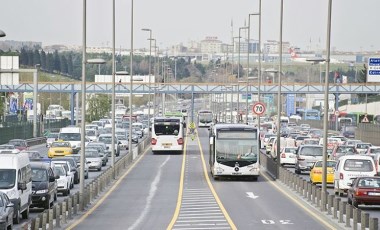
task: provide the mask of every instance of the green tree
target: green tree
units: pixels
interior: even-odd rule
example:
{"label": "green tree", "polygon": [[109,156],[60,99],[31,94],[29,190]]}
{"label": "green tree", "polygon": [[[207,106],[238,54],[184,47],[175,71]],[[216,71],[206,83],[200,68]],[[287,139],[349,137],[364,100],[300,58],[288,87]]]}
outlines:
{"label": "green tree", "polygon": [[93,95],[87,100],[88,106],[87,112],[86,115],[86,121],[89,121],[98,120],[103,117],[107,115],[111,108],[111,103],[108,98],[108,95],[104,94],[96,94],[98,95]]}
{"label": "green tree", "polygon": [[41,67],[44,71],[46,68],[46,54],[44,50],[41,50],[41,56],[40,54],[41,58]]}
{"label": "green tree", "polygon": [[58,73],[62,71],[61,70],[60,58],[57,50],[55,50],[54,55],[54,60],[53,58],[54,62],[53,60],[54,66],[54,70],[58,72]]}
{"label": "green tree", "polygon": [[33,53],[33,65],[40,64],[41,66],[41,58],[39,50],[35,49]]}
{"label": "green tree", "polygon": [[61,55],[60,58],[60,68],[61,72],[67,74],[68,72],[68,65],[67,60],[65,56],[66,55]]}
{"label": "green tree", "polygon": [[71,77],[73,73],[73,56],[72,52],[69,52],[68,56],[67,57],[67,72]]}

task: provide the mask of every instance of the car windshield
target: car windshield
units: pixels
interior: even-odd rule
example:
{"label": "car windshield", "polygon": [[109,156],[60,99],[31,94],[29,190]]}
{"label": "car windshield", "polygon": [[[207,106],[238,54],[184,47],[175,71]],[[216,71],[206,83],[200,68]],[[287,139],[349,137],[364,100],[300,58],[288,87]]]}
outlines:
{"label": "car windshield", "polygon": [[60,133],[59,138],[60,139],[66,141],[80,141],[81,139],[81,134],[79,133]]}
{"label": "car windshield", "polygon": [[98,151],[86,151],[85,154],[86,157],[100,157],[100,155]]}
{"label": "car windshield", "polygon": [[13,188],[15,184],[16,174],[16,170],[14,169],[0,169],[0,189],[8,189]]}
{"label": "car windshield", "polygon": [[54,170],[54,174],[57,175],[62,176],[66,176],[66,175],[65,171],[63,167],[55,167]]}
{"label": "car windshield", "polygon": [[336,152],[341,153],[355,153],[355,151],[354,147],[350,147],[340,146],[338,147]]}
{"label": "car windshield", "polygon": [[347,159],[344,164],[344,170],[347,171],[353,171],[364,172],[368,172],[373,171],[373,168],[372,161],[365,159]]}
{"label": "car windshield", "polygon": [[380,148],[371,148],[370,151],[370,153],[380,153]]}
{"label": "car windshield", "polygon": [[303,143],[306,144],[314,145],[318,145],[319,144],[319,140],[311,140],[305,139]]}
{"label": "car windshield", "polygon": [[372,145],[368,144],[357,144],[357,148],[360,149],[366,149]]}
{"label": "car windshield", "polygon": [[86,146],[88,147],[86,148],[91,148],[99,150],[104,150],[104,147],[102,145],[90,144]]}
{"label": "car windshield", "polygon": [[[336,162],[334,161],[327,161],[327,167],[335,168]],[[314,167],[322,167],[322,161],[318,161],[316,162]]]}
{"label": "car windshield", "polygon": [[68,142],[53,142],[51,145],[51,147],[70,147],[70,143]]}
{"label": "car windshield", "polygon": [[314,146],[309,146],[311,147],[303,147],[300,151],[300,155],[309,156],[322,156],[323,154],[323,148],[318,146],[312,147]]}
{"label": "car windshield", "polygon": [[89,136],[95,136],[96,134],[95,130],[86,130],[86,135]]}
{"label": "car windshield", "polygon": [[288,153],[296,153],[297,149],[298,148],[285,148],[285,152]]}
{"label": "car windshield", "polygon": [[35,182],[40,182],[47,181],[47,171],[45,169],[37,168],[32,168],[32,181]]}
{"label": "car windshield", "polygon": [[358,182],[358,187],[362,187],[375,188],[380,188],[380,178],[360,178]]}
{"label": "car windshield", "polygon": [[99,137],[98,141],[101,142],[105,143],[106,144],[111,144],[112,142],[112,137],[110,136],[99,136]]}
{"label": "car windshield", "polygon": [[52,133],[48,134],[47,138],[53,138],[51,139],[55,138],[54,139],[58,138],[59,134],[60,133]]}

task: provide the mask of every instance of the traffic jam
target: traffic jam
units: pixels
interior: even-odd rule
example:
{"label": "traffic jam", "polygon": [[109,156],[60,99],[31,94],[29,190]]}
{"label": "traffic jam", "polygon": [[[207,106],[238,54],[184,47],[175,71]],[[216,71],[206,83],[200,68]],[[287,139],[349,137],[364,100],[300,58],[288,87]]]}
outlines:
{"label": "traffic jam", "polygon": [[[327,144],[328,159],[327,162],[327,186],[337,195],[341,197],[347,197],[347,202],[356,207],[364,205],[380,205],[380,181],[379,172],[380,146],[375,146],[370,143],[365,142],[352,138],[348,138],[339,133],[328,133]],[[320,185],[322,181],[323,139],[323,130],[313,128],[306,124],[297,124],[292,122],[288,122],[282,125],[280,136],[280,162],[281,166],[299,175],[314,184]],[[277,161],[277,137],[274,123],[268,119],[261,125],[262,129],[261,136],[261,151]]]}

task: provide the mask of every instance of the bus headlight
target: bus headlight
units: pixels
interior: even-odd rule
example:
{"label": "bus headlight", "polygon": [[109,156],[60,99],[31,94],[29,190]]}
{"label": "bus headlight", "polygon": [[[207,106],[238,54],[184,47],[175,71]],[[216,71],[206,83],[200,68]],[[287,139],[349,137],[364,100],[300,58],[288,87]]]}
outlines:
{"label": "bus headlight", "polygon": [[218,174],[224,172],[224,169],[220,167],[218,167],[217,166],[216,171]]}

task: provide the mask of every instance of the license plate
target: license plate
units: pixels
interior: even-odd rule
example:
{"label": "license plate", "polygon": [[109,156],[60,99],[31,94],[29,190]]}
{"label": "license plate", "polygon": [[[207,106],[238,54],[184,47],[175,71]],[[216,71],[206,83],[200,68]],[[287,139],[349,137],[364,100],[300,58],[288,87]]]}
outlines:
{"label": "license plate", "polygon": [[239,172],[233,172],[232,175],[241,175],[243,173]]}
{"label": "license plate", "polygon": [[368,195],[371,196],[380,196],[380,192],[368,192]]}
{"label": "license plate", "polygon": [[173,145],[170,143],[164,143],[161,145],[165,148],[169,148]]}

